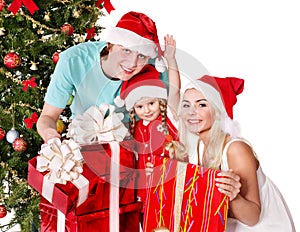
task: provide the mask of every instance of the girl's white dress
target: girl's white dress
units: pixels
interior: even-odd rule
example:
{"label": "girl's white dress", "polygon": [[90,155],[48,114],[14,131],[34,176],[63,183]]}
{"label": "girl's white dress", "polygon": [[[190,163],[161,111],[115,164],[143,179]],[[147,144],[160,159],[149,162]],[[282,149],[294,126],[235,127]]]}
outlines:
{"label": "girl's white dress", "polygon": [[[296,232],[295,228],[291,214],[287,205],[282,195],[276,185],[263,172],[261,166],[258,167],[257,172],[261,204],[261,213],[259,222],[254,226],[248,226],[233,218],[228,218],[227,232],[254,232],[252,231],[261,232]],[[230,144],[235,141],[243,141],[247,143],[247,141],[240,139],[233,139],[226,144],[223,152],[221,168],[224,171],[228,170],[227,154],[227,150]]]}

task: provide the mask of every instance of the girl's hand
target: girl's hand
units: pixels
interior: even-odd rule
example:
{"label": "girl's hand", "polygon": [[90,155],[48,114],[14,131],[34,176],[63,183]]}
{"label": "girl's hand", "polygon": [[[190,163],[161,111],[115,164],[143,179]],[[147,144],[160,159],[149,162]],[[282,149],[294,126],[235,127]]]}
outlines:
{"label": "girl's hand", "polygon": [[223,193],[229,197],[231,201],[235,199],[238,195],[240,191],[241,185],[240,181],[240,177],[236,174],[231,169],[228,171],[218,173],[218,177],[220,178],[216,178],[216,182],[217,181],[216,185],[221,193]]}
{"label": "girl's hand", "polygon": [[163,55],[166,59],[168,61],[170,59],[175,59],[176,46],[176,42],[172,35],[166,35],[164,38],[165,46],[165,50]]}

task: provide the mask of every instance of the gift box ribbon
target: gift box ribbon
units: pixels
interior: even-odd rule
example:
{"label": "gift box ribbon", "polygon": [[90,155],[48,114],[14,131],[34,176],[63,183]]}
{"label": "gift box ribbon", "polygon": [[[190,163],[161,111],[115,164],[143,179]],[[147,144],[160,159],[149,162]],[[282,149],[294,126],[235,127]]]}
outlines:
{"label": "gift box ribbon", "polygon": [[[41,146],[41,149],[37,158],[37,165],[36,169],[41,172],[49,171],[43,178],[42,194],[48,201],[52,203],[54,188],[57,183],[61,184],[65,184],[69,181],[76,186],[79,192],[78,195],[77,206],[81,205],[88,197],[89,185],[89,181],[81,174],[83,171],[82,164],[83,166],[83,159],[82,155],[80,151],[80,146],[76,142],[71,139],[69,140],[65,140],[61,142],[59,138],[53,138],[46,143]],[[58,210],[58,221],[65,221],[65,215]],[[60,222],[60,226],[58,228],[58,231],[62,231],[59,228],[64,228],[64,222],[62,226]]]}
{"label": "gift box ribbon", "polygon": [[119,143],[129,134],[128,130],[122,122],[121,119],[123,115],[117,114],[115,111],[115,107],[111,105],[103,103],[99,107],[93,106],[91,107],[81,115],[77,115],[72,121],[69,126],[67,136],[75,140],[77,143],[82,144],[109,143],[111,150],[110,189],[110,206],[109,219],[110,231],[119,231],[119,203],[120,159],[120,148]]}
{"label": "gift box ribbon", "polygon": [[91,107],[81,115],[76,115],[76,116],[69,125],[67,135],[67,137],[71,138],[75,141],[80,144],[108,143],[114,141],[121,142],[129,132],[128,130],[122,122],[120,113],[115,113],[115,107],[111,105],[107,104],[102,104],[98,107],[94,106]]}

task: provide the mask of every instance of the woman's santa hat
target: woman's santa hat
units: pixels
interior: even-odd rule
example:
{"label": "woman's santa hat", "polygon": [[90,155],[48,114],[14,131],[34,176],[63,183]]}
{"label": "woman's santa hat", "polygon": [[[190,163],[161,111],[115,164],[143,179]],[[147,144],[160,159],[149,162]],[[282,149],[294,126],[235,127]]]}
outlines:
{"label": "woman's santa hat", "polygon": [[[137,101],[145,97],[167,99],[167,90],[165,85],[159,77],[160,73],[150,64],[144,67],[143,71],[129,80],[123,82],[120,92],[120,97],[118,106],[121,106],[120,101],[124,101],[127,110],[129,111],[134,105]],[[116,103],[116,98],[115,101]]]}
{"label": "woman's santa hat", "polygon": [[206,75],[198,79],[192,81],[183,88],[184,93],[188,89],[194,88],[202,93],[207,99],[215,104],[221,112],[221,125],[222,129],[225,133],[229,133],[233,137],[240,137],[240,130],[239,126],[237,122],[233,120],[233,106],[237,103],[237,98],[236,96],[243,92],[244,86],[244,80],[239,78],[234,77],[230,77],[222,78]]}
{"label": "woman's santa hat", "polygon": [[155,62],[155,66],[158,71],[162,73],[165,69],[165,65],[162,57],[163,53],[160,45],[157,33],[155,22],[146,15],[142,13],[132,11],[123,15],[115,27],[108,28],[104,31],[103,38],[104,40],[113,44],[118,44],[137,52],[146,56],[150,56],[152,58],[158,57]]}

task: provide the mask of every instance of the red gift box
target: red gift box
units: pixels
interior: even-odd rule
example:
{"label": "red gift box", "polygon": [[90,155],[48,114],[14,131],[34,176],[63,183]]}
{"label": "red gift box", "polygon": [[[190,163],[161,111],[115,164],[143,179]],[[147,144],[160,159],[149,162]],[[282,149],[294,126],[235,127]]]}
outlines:
{"label": "red gift box", "polygon": [[199,231],[220,232],[226,231],[226,227],[228,208],[228,197],[218,191],[215,180],[219,171],[205,168],[195,165],[181,162],[166,158],[154,159],[154,166],[159,166],[154,169],[150,179],[145,211],[144,218],[144,232],[152,232],[155,228],[165,227],[171,231]]}
{"label": "red gift box", "polygon": [[[77,188],[69,181],[65,184],[55,184],[54,187],[51,199],[47,198],[49,202],[53,204],[58,209],[65,214],[75,208],[77,214],[88,213],[109,208],[110,183],[109,182],[109,173],[110,159],[111,152],[110,149],[109,144],[99,144],[97,145],[88,145],[82,147],[82,153],[84,157],[88,157],[88,161],[94,165],[83,164],[83,176],[89,180],[89,188],[88,195],[83,203],[78,206],[76,204],[79,192]],[[121,165],[120,168],[121,174],[120,172],[119,204],[124,205],[136,202],[135,181],[136,174],[134,168],[135,162],[134,153],[130,150],[132,147],[132,141],[128,140],[120,143],[120,161]],[[41,172],[36,169],[37,163],[37,156],[28,162],[28,183],[43,196],[42,190],[43,192],[44,177],[49,171]],[[93,156],[96,161],[90,160]]]}
{"label": "red gift box", "polygon": [[[92,213],[88,213],[80,215],[76,215],[74,211],[69,212],[65,217],[65,231],[72,232],[90,232],[109,231],[109,210],[104,210],[98,211]],[[142,205],[138,202],[136,203],[130,204],[120,207],[119,212],[120,219],[119,220],[119,224],[120,232],[139,232],[139,222],[140,212]],[[40,232],[57,232],[58,214],[56,208],[45,200],[41,200],[40,206],[41,218],[41,225]]]}
{"label": "red gift box", "polygon": [[[105,176],[109,176],[111,165],[111,151],[109,143],[101,144],[82,145],[80,150],[82,155],[84,158],[85,162],[89,167],[92,170],[100,177]],[[125,140],[120,143],[120,174],[125,174],[127,173],[132,174],[135,170],[135,156],[133,152],[134,150],[134,140]],[[125,186],[120,186],[123,187]]]}
{"label": "red gift box", "polygon": [[[78,189],[72,182],[68,181],[65,185],[63,184],[55,184],[53,190],[52,196],[49,201],[58,209],[63,213],[66,214],[77,206],[77,203],[79,195],[80,194]],[[43,196],[43,191],[44,177],[49,171],[41,172],[36,169],[37,161],[37,156],[28,161],[28,172],[27,183],[31,186]],[[99,182],[99,177],[85,164],[83,164],[83,171],[82,175],[88,180],[88,195],[84,197],[87,199],[91,197],[89,201],[85,203],[85,205],[90,204],[92,208],[93,203],[92,198],[95,201],[97,189],[97,185]],[[98,191],[102,191],[99,188]]]}
{"label": "red gift box", "polygon": [[[98,195],[99,199],[103,199],[97,204],[102,204],[100,209],[105,209],[109,208],[110,180],[111,153],[110,145],[107,142],[107,144],[96,144],[81,146],[81,153],[84,158],[85,162],[93,172],[97,174],[103,181],[99,185],[103,190],[102,196]],[[135,156],[133,152],[134,140],[126,140],[121,142],[120,143],[120,177],[119,188],[119,204],[124,205],[134,203],[136,200],[136,192],[135,187],[136,177],[135,160]]]}
{"label": "red gift box", "polygon": [[[87,212],[92,212],[107,209],[109,208],[110,185],[110,183],[106,181],[106,177],[101,177],[98,182],[93,191],[94,194],[90,194],[87,200],[82,204],[75,209],[77,215],[86,213]],[[132,176],[122,176],[120,180],[120,185],[128,186],[128,188],[119,187],[119,191],[119,204],[120,206],[133,203],[136,202],[136,196],[134,188],[135,181],[135,177],[134,175]]]}

